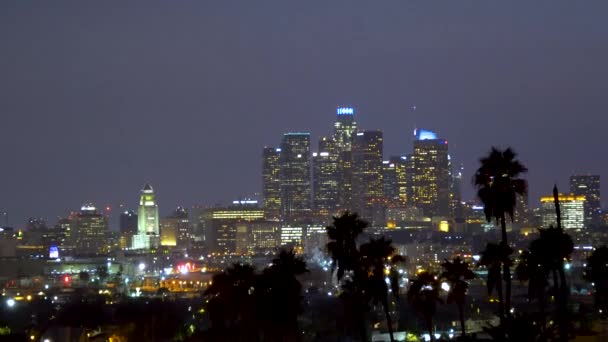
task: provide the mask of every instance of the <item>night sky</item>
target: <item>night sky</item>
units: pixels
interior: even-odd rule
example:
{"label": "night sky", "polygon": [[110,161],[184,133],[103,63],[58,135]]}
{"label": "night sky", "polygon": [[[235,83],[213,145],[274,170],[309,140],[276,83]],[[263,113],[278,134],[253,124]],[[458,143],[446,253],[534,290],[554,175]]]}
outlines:
{"label": "night sky", "polygon": [[549,193],[554,181],[566,192],[571,173],[600,173],[608,196],[608,160],[606,156],[608,117],[608,1],[364,1],[25,1],[0,1],[0,208],[8,211],[13,226],[22,226],[28,216],[41,216],[50,221],[89,200],[100,205],[124,203],[135,209],[140,188],[149,181],[157,191],[162,216],[178,205],[212,204],[261,191],[261,153],[264,145],[278,145],[284,131],[311,131],[315,149],[318,136],[331,133],[337,105],[354,105],[360,127],[385,131],[385,156],[411,153],[412,131],[416,126],[434,130],[449,141],[452,158],[465,166],[465,198],[472,198],[471,176],[478,160],[492,145],[513,146],[529,169],[531,203],[536,204],[541,193]]}

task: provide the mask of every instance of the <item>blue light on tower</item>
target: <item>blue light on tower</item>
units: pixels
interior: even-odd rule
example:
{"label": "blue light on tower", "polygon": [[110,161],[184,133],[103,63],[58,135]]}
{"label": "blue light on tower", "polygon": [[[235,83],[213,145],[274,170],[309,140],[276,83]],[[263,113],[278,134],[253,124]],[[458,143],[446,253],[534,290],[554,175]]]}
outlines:
{"label": "blue light on tower", "polygon": [[435,140],[438,138],[437,137],[436,133],[433,132],[428,130],[419,129],[415,129],[414,132],[415,137],[416,135],[417,140]]}
{"label": "blue light on tower", "polygon": [[354,115],[354,108],[350,107],[341,107],[337,108],[337,115]]}

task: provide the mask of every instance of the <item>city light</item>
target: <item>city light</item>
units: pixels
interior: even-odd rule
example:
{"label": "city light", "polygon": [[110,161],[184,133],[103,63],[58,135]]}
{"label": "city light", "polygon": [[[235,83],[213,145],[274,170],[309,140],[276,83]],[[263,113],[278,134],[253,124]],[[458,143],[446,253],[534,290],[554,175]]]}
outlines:
{"label": "city light", "polygon": [[449,292],[450,290],[450,285],[446,282],[442,282],[441,287],[441,289],[445,291],[445,292]]}
{"label": "city light", "polygon": [[138,268],[140,271],[144,271],[146,267],[147,266],[143,263],[139,263]]}
{"label": "city light", "polygon": [[16,303],[16,301],[14,299],[10,298],[6,300],[6,305],[10,308],[14,307]]}

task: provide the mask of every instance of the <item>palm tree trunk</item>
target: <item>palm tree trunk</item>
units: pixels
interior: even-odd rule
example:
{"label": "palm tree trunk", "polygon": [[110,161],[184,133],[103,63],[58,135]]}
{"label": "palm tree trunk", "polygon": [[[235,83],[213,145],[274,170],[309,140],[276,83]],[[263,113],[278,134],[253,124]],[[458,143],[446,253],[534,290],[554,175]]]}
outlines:
{"label": "palm tree trunk", "polygon": [[558,299],[558,315],[560,323],[560,340],[567,341],[568,339],[568,325],[569,321],[567,315],[568,317],[568,309],[567,305],[569,292],[564,270],[563,263],[559,263],[559,267],[560,285]]}
{"label": "palm tree trunk", "polygon": [[[503,277],[505,281],[505,301],[504,310],[506,316],[510,315],[511,303],[511,277],[510,268],[508,264],[504,263],[503,266]],[[506,227],[506,222],[504,212],[501,216],[502,243],[508,248],[508,241]]]}
{"label": "palm tree trunk", "polygon": [[502,279],[498,279],[497,283],[496,284],[496,291],[498,298],[499,309],[499,313],[500,323],[504,323],[505,314],[504,311],[504,300],[503,296]]}
{"label": "palm tree trunk", "polygon": [[458,304],[459,315],[461,327],[461,338],[464,339],[466,335],[466,330],[464,316],[464,305],[461,303]]}
{"label": "palm tree trunk", "polygon": [[427,329],[429,333],[430,337],[430,341],[432,342],[436,341],[435,340],[433,332],[433,329],[432,318],[430,317],[425,319],[427,327]]}
{"label": "palm tree trunk", "polygon": [[387,298],[384,298],[383,303],[387,324],[387,325],[389,332],[390,340],[391,342],[395,342],[393,334],[392,320],[391,319],[389,309],[389,303]]}

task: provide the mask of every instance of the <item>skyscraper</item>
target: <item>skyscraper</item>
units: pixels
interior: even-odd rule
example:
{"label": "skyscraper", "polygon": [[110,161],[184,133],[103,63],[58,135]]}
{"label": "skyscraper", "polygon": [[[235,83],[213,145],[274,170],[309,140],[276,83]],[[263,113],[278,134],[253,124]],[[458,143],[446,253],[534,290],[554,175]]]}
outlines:
{"label": "skyscraper", "polygon": [[321,137],[318,152],[313,153],[312,157],[313,173],[313,205],[316,213],[322,217],[328,217],[335,214],[338,206],[338,188],[340,179],[338,172],[338,167],[339,157],[337,153],[336,142],[332,139],[328,137]]}
{"label": "skyscraper", "polygon": [[138,212],[138,230],[137,234],[133,236],[132,249],[148,249],[152,247],[156,247],[159,243],[159,237],[160,233],[159,224],[159,210],[157,205],[153,188],[147,183],[142,190],[140,197]]}
{"label": "skyscraper", "polygon": [[450,181],[450,176],[448,154],[448,145],[447,140],[438,138],[435,133],[430,131],[418,129],[414,131],[415,138],[414,145],[414,151],[411,157],[412,169],[412,203],[423,210],[425,216],[430,217],[436,216],[445,217],[449,215]]}
{"label": "skyscraper", "polygon": [[[562,228],[567,229],[582,229],[584,226],[585,217],[584,212],[585,212],[584,207],[585,197],[581,195],[565,194],[559,194],[558,198],[560,206],[561,216]],[[541,199],[541,226],[546,229],[550,226],[557,227],[557,222],[554,201],[554,196],[543,196]]]}
{"label": "skyscraper", "polygon": [[359,213],[361,217],[369,222],[373,225],[375,220],[375,212],[378,207],[383,205],[384,192],[383,189],[382,161],[383,153],[383,135],[381,131],[373,131],[360,131],[355,134],[352,145],[352,188],[353,210]]}
{"label": "skyscraper", "polygon": [[600,188],[600,175],[574,175],[570,177],[570,190],[574,195],[585,196],[585,214],[586,222],[595,223],[599,222],[601,215]]}
{"label": "skyscraper", "polygon": [[305,221],[310,217],[311,211],[311,185],[310,162],[310,133],[285,133],[281,142],[280,165],[280,179],[281,211],[284,222],[300,222]]}
{"label": "skyscraper", "polygon": [[281,216],[281,197],[280,186],[281,182],[280,175],[280,160],[281,148],[268,147],[264,147],[263,152],[262,178],[263,188],[262,192],[263,198],[263,207],[267,219],[278,220]]}
{"label": "skyscraper", "polygon": [[187,247],[192,238],[190,228],[187,209],[181,207],[177,207],[173,214],[160,220],[160,242],[162,246],[172,246]]}
{"label": "skyscraper", "polygon": [[71,239],[73,239],[76,253],[80,255],[95,255],[107,252],[106,248],[107,244],[106,241],[108,229],[108,224],[106,218],[97,211],[96,207],[91,204],[86,204],[81,207],[80,212],[75,215],[72,222],[73,226]]}
{"label": "skyscraper", "polygon": [[383,181],[384,195],[390,205],[395,206],[402,206],[407,204],[407,190],[406,157],[393,156],[383,162]]}
{"label": "skyscraper", "polygon": [[121,233],[133,235],[137,233],[138,227],[138,217],[136,212],[132,210],[126,210],[120,214],[119,223],[119,228]]}
{"label": "skyscraper", "polygon": [[338,158],[338,206],[344,210],[351,210],[353,205],[352,200],[352,145],[353,137],[357,128],[354,116],[355,112],[354,108],[350,107],[338,107],[336,113],[336,121],[334,127],[333,139],[335,142],[336,153]]}

